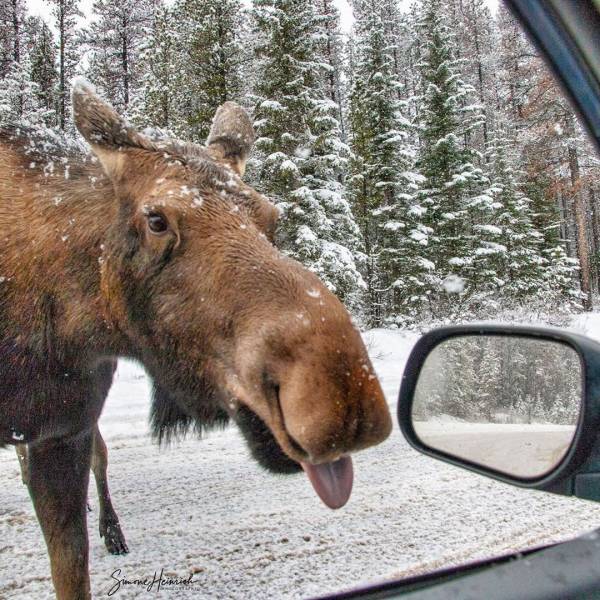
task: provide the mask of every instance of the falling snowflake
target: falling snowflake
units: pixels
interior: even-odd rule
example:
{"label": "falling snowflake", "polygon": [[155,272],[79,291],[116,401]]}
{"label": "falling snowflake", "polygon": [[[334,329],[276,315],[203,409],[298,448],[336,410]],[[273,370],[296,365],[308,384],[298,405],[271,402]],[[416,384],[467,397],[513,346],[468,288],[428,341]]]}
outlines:
{"label": "falling snowflake", "polygon": [[448,275],[442,282],[442,286],[448,294],[458,294],[464,291],[465,285],[465,281],[460,277],[456,275]]}

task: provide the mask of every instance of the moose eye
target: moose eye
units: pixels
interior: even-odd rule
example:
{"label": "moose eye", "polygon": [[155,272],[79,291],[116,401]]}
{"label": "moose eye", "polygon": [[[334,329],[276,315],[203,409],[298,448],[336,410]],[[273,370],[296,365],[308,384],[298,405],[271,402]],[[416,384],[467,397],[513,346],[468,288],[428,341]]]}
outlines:
{"label": "moose eye", "polygon": [[148,222],[148,226],[150,230],[154,233],[159,234],[166,232],[168,227],[167,222],[164,216],[158,213],[150,213],[147,218]]}

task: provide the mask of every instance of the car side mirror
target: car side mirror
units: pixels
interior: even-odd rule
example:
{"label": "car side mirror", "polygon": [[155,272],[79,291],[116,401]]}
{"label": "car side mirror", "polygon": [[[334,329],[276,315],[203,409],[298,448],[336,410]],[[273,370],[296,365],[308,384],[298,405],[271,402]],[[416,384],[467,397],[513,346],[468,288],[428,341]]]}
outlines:
{"label": "car side mirror", "polygon": [[423,336],[414,347],[406,365],[399,397],[398,414],[401,430],[411,445],[423,453],[515,485],[600,501],[600,345],[589,338],[562,330],[510,326],[471,325],[436,329]]}

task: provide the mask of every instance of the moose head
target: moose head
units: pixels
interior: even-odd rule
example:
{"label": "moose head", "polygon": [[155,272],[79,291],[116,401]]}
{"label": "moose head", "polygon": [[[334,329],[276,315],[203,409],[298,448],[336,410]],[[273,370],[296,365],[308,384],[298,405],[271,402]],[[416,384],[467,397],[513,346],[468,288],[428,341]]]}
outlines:
{"label": "moose head", "polygon": [[305,470],[317,493],[328,506],[335,508],[347,502],[353,482],[350,453],[383,441],[390,434],[391,420],[386,402],[363,343],[344,306],[313,273],[281,253],[273,244],[279,213],[274,204],[241,180],[254,137],[252,125],[244,109],[229,101],[217,110],[206,147],[170,140],[156,141],[133,128],[84,81],[77,82],[72,93],[76,126],[90,145],[115,191],[114,219],[107,218],[101,265],[102,298],[106,322],[123,341],[124,352],[141,361],[154,381],[153,422],[155,435],[162,440],[193,427],[200,431],[233,420],[240,428],[255,459],[268,470],[282,474]]}

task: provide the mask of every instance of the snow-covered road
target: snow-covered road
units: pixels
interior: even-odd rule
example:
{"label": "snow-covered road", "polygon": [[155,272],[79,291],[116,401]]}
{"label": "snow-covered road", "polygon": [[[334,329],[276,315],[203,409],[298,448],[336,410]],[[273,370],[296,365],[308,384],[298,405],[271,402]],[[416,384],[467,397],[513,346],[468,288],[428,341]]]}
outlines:
{"label": "snow-covered road", "polygon": [[[276,477],[265,473],[249,458],[241,438],[233,428],[212,434],[202,441],[191,440],[161,451],[148,440],[148,384],[143,371],[130,363],[122,363],[99,425],[109,447],[111,492],[131,551],[127,556],[109,556],[97,533],[97,500],[91,487],[89,523],[93,596],[103,598],[116,583],[111,574],[129,579],[149,577],[163,569],[163,576],[193,577],[192,589],[186,592],[181,588],[147,592],[142,586],[124,586],[111,596],[118,599],[159,596],[163,598],[252,599],[302,598],[392,576],[405,575],[568,537],[600,525],[600,505],[517,489],[468,473],[420,455],[408,447],[397,428],[387,443],[356,455],[354,493],[347,507],[333,513],[322,505],[304,476]],[[16,455],[6,449],[0,457],[0,599],[17,598],[40,599],[53,597],[44,543],[26,492],[21,484]],[[365,336],[391,406],[395,407],[399,382],[405,360],[417,336],[400,332],[375,330]],[[578,321],[576,327],[600,338],[600,319],[587,317]]]}

